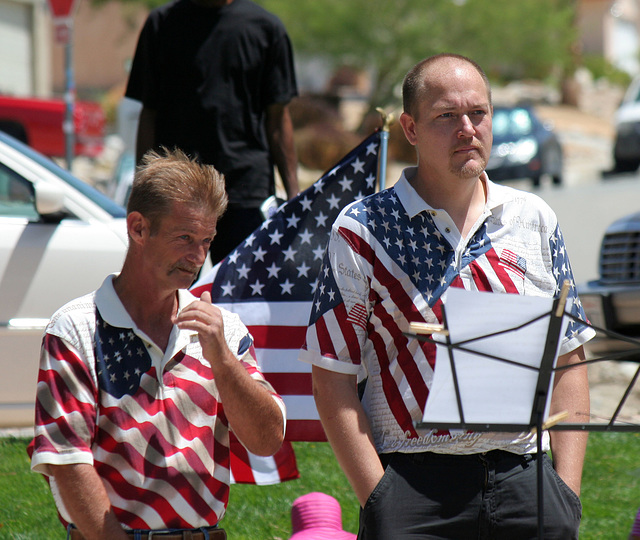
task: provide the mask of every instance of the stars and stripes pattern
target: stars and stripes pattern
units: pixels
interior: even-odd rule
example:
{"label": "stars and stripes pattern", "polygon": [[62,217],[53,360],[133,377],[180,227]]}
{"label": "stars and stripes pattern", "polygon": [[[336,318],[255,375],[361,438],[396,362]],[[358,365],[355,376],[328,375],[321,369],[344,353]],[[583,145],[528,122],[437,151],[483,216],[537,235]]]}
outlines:
{"label": "stars and stripes pattern", "polygon": [[[350,205],[336,221],[316,292],[310,325],[301,357],[312,363],[323,358],[336,359],[345,363],[341,371],[357,374],[365,344],[369,355],[375,356],[378,367],[366,366],[371,369],[368,386],[384,392],[387,400],[364,398],[379,451],[394,451],[393,442],[420,437],[414,425],[422,416],[435,366],[435,345],[406,338],[410,322],[441,323],[444,293],[450,287],[502,293],[524,294],[523,276],[530,266],[523,256],[516,255],[515,240],[520,234],[525,247],[529,238],[545,238],[544,230],[555,231],[544,249],[527,251],[527,256],[536,257],[535,293],[553,297],[559,292],[558,285],[565,279],[573,280],[557,223],[506,234],[509,250],[505,249],[505,228],[502,223],[512,221],[509,216],[487,220],[476,230],[459,255],[441,233],[447,228],[433,218],[437,211],[422,211],[409,216],[393,188]],[[573,289],[574,315],[585,317]],[[547,219],[545,214],[535,219]],[[500,229],[501,234],[491,235]]]}
{"label": "stars and stripes pattern", "polygon": [[136,335],[131,329],[127,329],[114,327],[105,322],[96,309],[97,328],[96,333],[96,355],[97,375],[100,388],[116,398],[120,398],[126,395],[134,395],[139,388],[142,375],[148,372],[151,366],[151,358],[141,338]]}
{"label": "stars and stripes pattern", "polygon": [[[139,388],[142,375],[148,372],[151,367],[151,359],[142,340],[130,329],[114,327],[105,322],[96,310],[97,321],[96,340],[96,353],[97,375],[100,388],[115,398],[120,398],[126,395],[134,395]],[[291,447],[287,445],[276,457],[257,457],[247,451],[230,431],[230,482],[235,483],[248,483],[260,485],[266,485],[299,478],[295,456]],[[237,355],[242,356],[254,344],[249,334],[239,341]]]}
{"label": "stars and stripes pattern", "polygon": [[571,302],[569,308],[569,312],[574,318],[569,321],[566,335],[569,339],[574,338],[584,329],[584,325],[575,320],[588,321],[579,297],[577,293],[573,274],[564,241],[562,233],[559,226],[556,226],[554,232],[551,236],[549,242],[551,250],[551,256],[553,264],[553,275],[555,279],[556,285],[553,296],[555,297],[559,296],[563,283],[568,280],[570,287],[569,298]]}
{"label": "stars and stripes pattern", "polygon": [[[341,290],[348,289],[360,298],[369,298],[369,291],[358,289],[358,284],[373,282],[380,284],[371,291],[374,299],[360,318],[366,321],[366,337],[371,341],[380,365],[380,376],[394,420],[403,432],[418,437],[414,422],[421,418],[428,394],[428,388],[435,363],[435,346],[427,342],[411,342],[402,334],[409,329],[409,321],[441,322],[442,295],[449,286],[462,286],[456,264],[454,250],[444,239],[429,213],[422,212],[410,219],[392,188],[352,205],[336,225],[338,241],[350,246],[345,250],[338,250],[334,259],[327,255],[316,294],[306,346],[328,358],[346,357],[357,364],[362,357],[363,339],[357,339],[365,334],[342,322],[345,312],[347,322],[351,322],[351,312],[359,305],[350,306],[349,299],[342,297]],[[473,237],[463,255],[462,265],[472,265],[491,248],[484,224]],[[355,278],[339,286],[335,279],[336,274]],[[476,276],[486,273],[476,263]],[[401,314],[397,306],[404,307]],[[386,346],[393,341],[394,347]]]}
{"label": "stars and stripes pattern", "polygon": [[[374,193],[376,186],[380,134],[376,132],[351,151],[310,187],[282,206],[238,247],[191,288],[196,296],[210,289],[213,302],[238,314],[254,338],[258,363],[265,377],[284,400],[287,407],[287,441],[326,441],[313,400],[310,366],[298,361],[298,354],[304,340],[319,271],[333,221],[347,204]],[[289,451],[286,443],[283,452]]]}
{"label": "stars and stripes pattern", "polygon": [[523,279],[526,272],[526,259],[516,254],[512,251],[508,249],[504,249],[500,256],[500,261],[503,266],[509,270],[513,272]]}
{"label": "stars and stripes pattern", "polygon": [[357,303],[351,308],[347,317],[347,321],[351,323],[355,324],[366,330],[367,314],[366,307],[362,303]]}
{"label": "stars and stripes pattern", "polygon": [[[30,449],[35,471],[46,472],[46,464],[91,463],[102,480],[117,518],[126,527],[144,529],[191,528],[217,523],[224,514],[228,498],[229,449],[227,420],[217,394],[210,367],[203,361],[198,343],[189,344],[173,356],[171,369],[159,374],[142,339],[129,333],[128,329],[105,323],[91,296],[87,295],[66,305],[54,315],[44,336],[38,383],[35,437]],[[247,331],[235,317],[228,313],[225,320],[231,328],[229,346],[234,351]],[[248,348],[241,361],[251,376],[263,381]],[[64,507],[58,505],[61,519],[66,523],[71,520]]]}

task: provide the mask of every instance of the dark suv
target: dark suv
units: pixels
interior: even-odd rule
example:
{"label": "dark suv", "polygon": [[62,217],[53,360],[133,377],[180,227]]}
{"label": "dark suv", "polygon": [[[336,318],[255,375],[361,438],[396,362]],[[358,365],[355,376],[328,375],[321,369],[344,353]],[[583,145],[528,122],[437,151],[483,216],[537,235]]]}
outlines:
{"label": "dark suv", "polygon": [[[599,279],[580,285],[578,291],[587,316],[593,325],[629,337],[640,339],[640,212],[617,220],[607,228],[601,245],[599,261]],[[597,354],[629,349],[635,346],[599,333],[597,337],[588,344],[588,349]]]}

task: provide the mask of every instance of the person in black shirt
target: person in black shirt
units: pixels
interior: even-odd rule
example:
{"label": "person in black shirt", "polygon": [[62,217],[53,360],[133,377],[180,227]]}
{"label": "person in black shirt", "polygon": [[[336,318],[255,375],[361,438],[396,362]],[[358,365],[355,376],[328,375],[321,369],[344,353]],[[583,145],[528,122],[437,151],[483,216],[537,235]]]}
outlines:
{"label": "person in black shirt", "polygon": [[297,92],[291,43],[283,25],[277,17],[249,0],[175,0],[152,11],[141,31],[125,95],[143,104],[138,127],[136,155],[138,161],[149,148],[179,148],[204,163],[213,165],[224,174],[229,200],[228,212],[219,220],[216,238],[211,247],[211,257],[214,264],[223,258],[261,224],[263,217],[260,207],[265,200],[275,193],[274,164],[278,168],[288,199],[298,194],[297,161],[293,139],[293,130],[288,105]]}

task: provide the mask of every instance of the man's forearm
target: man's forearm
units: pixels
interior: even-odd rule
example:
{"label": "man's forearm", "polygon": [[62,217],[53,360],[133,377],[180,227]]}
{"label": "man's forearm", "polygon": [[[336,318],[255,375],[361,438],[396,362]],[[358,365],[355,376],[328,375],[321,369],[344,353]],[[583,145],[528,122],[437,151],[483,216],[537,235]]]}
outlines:
{"label": "man's forearm", "polygon": [[297,155],[295,149],[294,136],[294,132],[289,110],[287,105],[277,104],[269,105],[267,112],[267,134],[271,155],[281,177],[289,200],[299,193],[299,187],[297,173]]}
{"label": "man's forearm", "polygon": [[[566,421],[580,423],[589,422],[590,405],[587,366],[583,364],[564,370],[557,371],[555,379],[550,411],[552,415],[566,410],[570,414]],[[586,431],[552,431],[550,433],[552,455],[556,471],[568,486],[579,495],[581,486],[581,480],[588,435]],[[574,364],[578,364],[584,360],[584,351],[581,347],[567,355],[561,356],[558,360],[558,366]]]}
{"label": "man's forearm", "polygon": [[86,464],[75,464],[73,465],[51,465],[50,468],[61,497],[75,525],[86,539],[105,540],[124,540],[128,538],[115,515],[103,484],[93,466]]}
{"label": "man's forearm", "polygon": [[156,111],[145,107],[144,106],[140,113],[136,140],[136,163],[139,165],[144,154],[155,146],[156,113]]}
{"label": "man's forearm", "polygon": [[369,496],[384,474],[384,470],[376,451],[368,420],[357,395],[355,377],[332,372],[313,366],[313,385],[316,404],[325,432],[340,465],[363,508]]}
{"label": "man's forearm", "polygon": [[214,371],[216,382],[225,413],[231,427],[238,438],[251,452],[257,455],[273,455],[281,446],[284,439],[284,421],[281,410],[267,389],[249,376],[242,364],[234,356],[229,353],[229,358],[227,362],[217,362]]}

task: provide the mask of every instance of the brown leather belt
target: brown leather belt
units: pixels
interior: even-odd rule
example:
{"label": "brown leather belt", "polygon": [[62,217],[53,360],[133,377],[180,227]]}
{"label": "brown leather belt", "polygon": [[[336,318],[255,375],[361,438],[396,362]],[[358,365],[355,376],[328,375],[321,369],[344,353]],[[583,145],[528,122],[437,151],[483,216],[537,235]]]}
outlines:
{"label": "brown leather belt", "polygon": [[[199,529],[168,531],[140,531],[139,536],[133,532],[127,532],[129,538],[133,540],[150,540],[154,539],[163,540],[207,540],[226,540],[227,536],[223,529],[215,527],[204,527]],[[69,532],[69,536],[70,540],[85,540],[83,536],[78,529],[72,528]]]}

